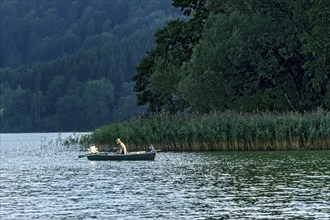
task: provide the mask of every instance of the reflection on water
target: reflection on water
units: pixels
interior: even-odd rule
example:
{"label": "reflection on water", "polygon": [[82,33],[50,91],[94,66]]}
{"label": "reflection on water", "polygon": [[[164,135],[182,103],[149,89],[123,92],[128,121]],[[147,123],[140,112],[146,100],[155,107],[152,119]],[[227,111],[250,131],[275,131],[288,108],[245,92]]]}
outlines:
{"label": "reflection on water", "polygon": [[[100,161],[91,162],[84,158],[78,159],[77,155],[82,153],[73,149],[69,150],[56,144],[50,146],[42,145],[42,140],[57,142],[58,134],[1,134],[0,203],[1,201],[0,219],[85,219],[93,218],[102,219],[117,218],[134,219],[148,218],[173,219],[240,219],[244,218],[257,219],[298,219],[330,219],[330,193],[330,151],[292,152],[241,152],[229,153],[219,152],[197,153],[158,153],[155,161],[124,161],[120,162]],[[64,139],[67,134],[62,134]]]}

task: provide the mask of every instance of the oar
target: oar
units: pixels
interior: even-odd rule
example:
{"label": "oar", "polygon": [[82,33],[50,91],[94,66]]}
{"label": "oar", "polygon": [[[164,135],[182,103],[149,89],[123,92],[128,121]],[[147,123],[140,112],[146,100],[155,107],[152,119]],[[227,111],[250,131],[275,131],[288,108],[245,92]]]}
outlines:
{"label": "oar", "polygon": [[78,158],[83,158],[88,156],[92,154],[85,154],[83,155],[78,155]]}

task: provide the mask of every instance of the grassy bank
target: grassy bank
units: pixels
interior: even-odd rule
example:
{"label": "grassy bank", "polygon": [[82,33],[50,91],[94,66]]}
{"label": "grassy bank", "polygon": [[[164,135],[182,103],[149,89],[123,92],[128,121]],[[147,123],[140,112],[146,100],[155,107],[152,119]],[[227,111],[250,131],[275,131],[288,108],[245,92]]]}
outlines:
{"label": "grassy bank", "polygon": [[241,150],[245,151],[252,150],[307,150],[330,149],[330,112],[322,111],[302,114],[294,113],[279,114],[281,113],[238,113],[230,112],[201,115],[157,116],[151,116],[147,118],[141,118],[114,124],[97,129],[89,136],[85,136],[85,141],[96,144],[101,148],[109,147],[113,149],[115,137],[120,137],[127,146],[129,151],[146,149],[152,143],[156,148],[165,151],[233,151]]}

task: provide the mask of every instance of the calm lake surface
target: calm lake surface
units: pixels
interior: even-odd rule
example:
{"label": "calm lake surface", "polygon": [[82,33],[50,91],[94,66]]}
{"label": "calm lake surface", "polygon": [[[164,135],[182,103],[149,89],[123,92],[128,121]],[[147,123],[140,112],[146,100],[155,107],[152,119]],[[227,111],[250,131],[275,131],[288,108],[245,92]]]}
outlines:
{"label": "calm lake surface", "polygon": [[78,158],[78,154],[84,154],[77,149],[62,146],[58,139],[68,137],[70,133],[39,133],[37,134],[1,134],[0,189],[0,219],[143,219],[147,218],[168,219],[330,219],[330,151],[276,152],[225,152],[189,153],[158,153],[154,161],[126,161],[122,162],[108,161],[89,161],[85,158]]}

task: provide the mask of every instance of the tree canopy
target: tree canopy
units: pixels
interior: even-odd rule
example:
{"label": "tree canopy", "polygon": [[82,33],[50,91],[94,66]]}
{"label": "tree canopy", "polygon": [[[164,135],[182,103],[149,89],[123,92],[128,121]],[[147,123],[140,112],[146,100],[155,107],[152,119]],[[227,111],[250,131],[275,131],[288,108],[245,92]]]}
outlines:
{"label": "tree canopy", "polygon": [[137,72],[133,79],[136,83],[134,89],[138,96],[139,104],[149,104],[149,112],[165,112],[172,113],[186,111],[204,113],[215,111],[235,110],[240,111],[306,111],[318,108],[329,109],[330,85],[329,47],[330,25],[329,1],[317,0],[292,1],[286,0],[249,1],[187,0],[183,1],[175,0],[172,5],[181,9],[186,18],[179,18],[169,23],[155,34],[157,45],[151,50],[137,68]]}
{"label": "tree canopy", "polygon": [[0,4],[0,96],[0,102],[1,132],[58,131],[88,131],[114,121],[141,114],[145,111],[145,106],[138,107],[131,80],[135,72],[135,68],[147,51],[154,47],[155,43],[154,34],[155,30],[161,28],[168,22],[180,16],[180,11],[171,6],[171,1],[146,1],[142,0],[130,1],[114,0],[110,1],[88,0],[59,1],[37,0],[26,1],[14,0],[2,0]]}

